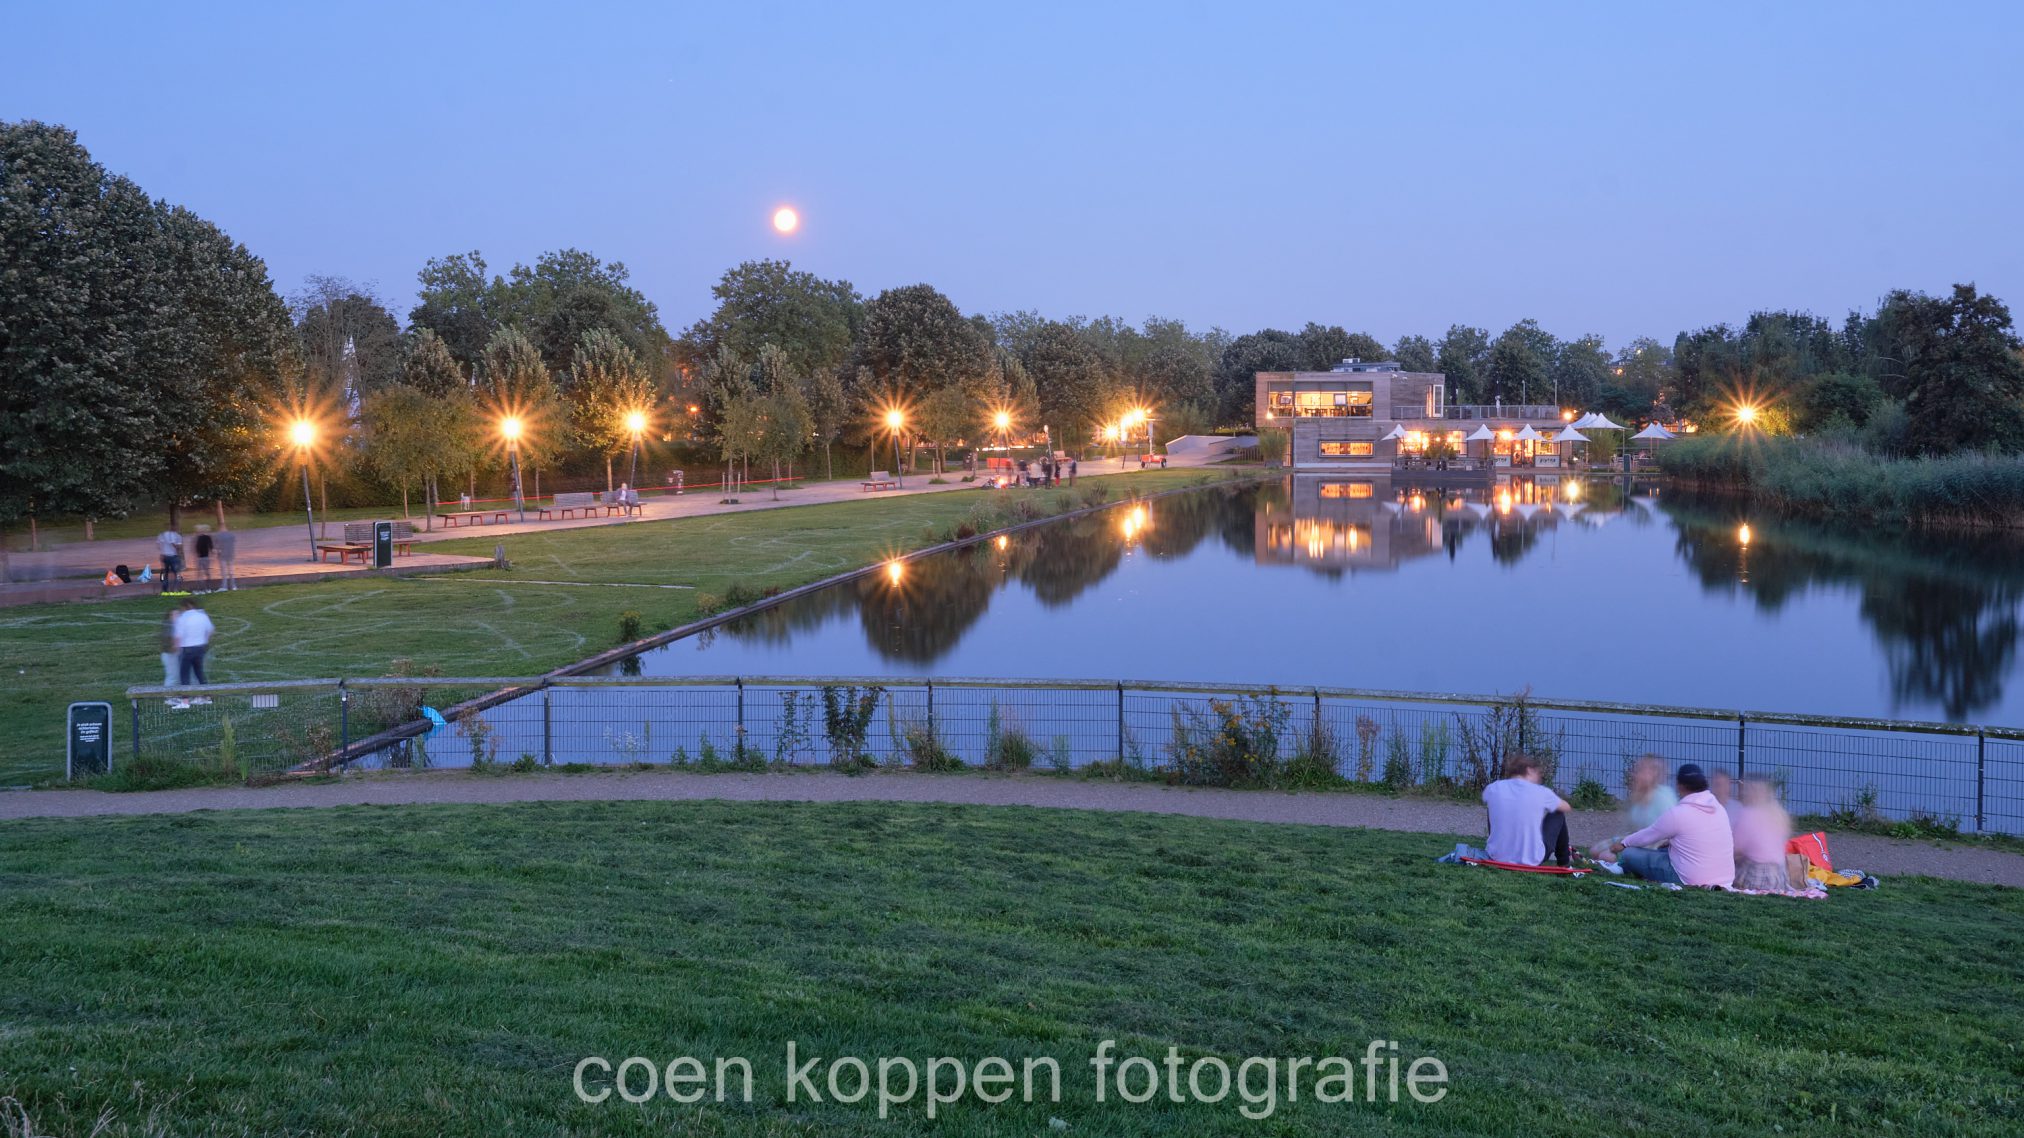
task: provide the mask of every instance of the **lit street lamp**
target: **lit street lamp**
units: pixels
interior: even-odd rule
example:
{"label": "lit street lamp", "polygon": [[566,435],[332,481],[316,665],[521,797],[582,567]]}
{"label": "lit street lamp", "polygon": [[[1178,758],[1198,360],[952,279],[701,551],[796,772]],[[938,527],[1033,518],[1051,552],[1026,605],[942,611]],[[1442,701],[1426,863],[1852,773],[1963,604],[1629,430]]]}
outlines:
{"label": "lit street lamp", "polygon": [[525,523],[525,508],[518,457],[518,442],[524,426],[518,417],[508,417],[501,422],[500,429],[508,444],[513,493],[516,507],[521,522]]}
{"label": "lit street lamp", "polygon": [[903,412],[896,408],[887,411],[884,418],[885,423],[892,435],[894,459],[894,474],[896,485],[903,487],[903,468],[900,458],[900,433],[904,425],[905,419]]}
{"label": "lit street lamp", "polygon": [[1758,408],[1751,404],[1738,405],[1734,412],[1735,421],[1741,426],[1746,427],[1753,426],[1758,417]]}
{"label": "lit street lamp", "polygon": [[646,426],[646,417],[642,411],[633,411],[626,417],[626,424],[632,436],[632,452],[627,486],[630,491],[636,494],[638,486],[637,475],[637,468],[641,450],[643,433]]}
{"label": "lit street lamp", "polygon": [[310,487],[308,467],[310,450],[315,441],[316,429],[314,424],[305,419],[296,419],[290,429],[291,440],[297,451],[301,469],[309,548],[309,561],[318,561],[317,541]]}

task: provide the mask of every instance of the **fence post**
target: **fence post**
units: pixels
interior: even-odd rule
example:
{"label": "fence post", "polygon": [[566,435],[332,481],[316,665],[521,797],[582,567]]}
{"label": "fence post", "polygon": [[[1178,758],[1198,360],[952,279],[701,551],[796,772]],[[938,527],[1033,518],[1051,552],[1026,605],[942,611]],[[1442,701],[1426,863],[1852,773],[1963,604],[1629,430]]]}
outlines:
{"label": "fence post", "polygon": [[1747,716],[1739,712],[1738,719],[1737,750],[1736,765],[1736,778],[1739,782],[1745,777],[1746,765],[1746,746]]}
{"label": "fence post", "polygon": [[1976,819],[1976,828],[1978,832],[1986,832],[1985,813],[1986,732],[1978,732],[1977,737]]}
{"label": "fence post", "polygon": [[349,754],[348,708],[349,698],[348,688],[344,679],[340,677],[338,684],[340,703],[340,755],[344,756],[344,761],[348,766]]}
{"label": "fence post", "polygon": [[1117,685],[1117,705],[1116,710],[1117,732],[1117,752],[1119,761],[1122,766],[1126,753],[1125,740],[1126,734],[1124,697],[1125,693],[1124,684],[1120,681]]}
{"label": "fence post", "polygon": [[130,697],[131,713],[132,737],[131,741],[132,757],[136,761],[140,758],[141,744],[139,701],[137,697]]}
{"label": "fence post", "polygon": [[737,717],[734,744],[734,757],[742,754],[743,741],[745,737],[745,690],[742,677],[737,677],[734,681],[736,685],[736,713]]}
{"label": "fence post", "polygon": [[545,766],[553,763],[551,687],[545,680],[542,685],[542,760]]}
{"label": "fence post", "polygon": [[931,737],[936,736],[936,730],[934,700],[934,690],[932,679],[928,679],[925,683],[926,689],[926,714],[928,731]]}

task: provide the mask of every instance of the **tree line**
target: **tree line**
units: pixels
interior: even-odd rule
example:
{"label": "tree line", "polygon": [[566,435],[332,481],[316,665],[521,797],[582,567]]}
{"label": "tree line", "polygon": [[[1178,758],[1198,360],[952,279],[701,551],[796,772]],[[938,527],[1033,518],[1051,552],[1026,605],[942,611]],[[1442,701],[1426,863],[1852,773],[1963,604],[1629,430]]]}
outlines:
{"label": "tree line", "polygon": [[2007,307],[1965,285],[1943,298],[1901,291],[1838,324],[1787,310],[1609,349],[1597,334],[1562,339],[1527,318],[1498,333],[1458,323],[1439,336],[1405,335],[1391,344],[1336,324],[1234,334],[1173,319],[1049,318],[1032,311],[969,315],[927,283],[864,294],[774,259],[735,265],[712,287],[713,311],[676,336],[620,264],[567,248],[497,274],[476,250],[427,260],[404,323],[366,286],[320,276],[284,302],[259,259],[205,220],[105,171],[64,127],[24,121],[0,129],[0,520],[121,516],[146,507],[246,500],[281,485],[292,464],[282,420],[301,415],[320,423],[319,460],[329,469],[370,474],[389,491],[434,497],[504,465],[501,417],[521,419],[520,459],[533,468],[603,464],[606,484],[635,440],[633,414],[645,415],[653,438],[693,441],[735,474],[820,461],[828,475],[835,445],[927,444],[937,464],[956,443],[992,440],[1002,413],[1016,441],[1047,429],[1057,446],[1079,447],[1135,407],[1154,411],[1160,438],[1250,424],[1256,371],[1325,369],[1344,359],[1394,359],[1408,369],[1447,373],[1450,403],[1555,403],[1633,419],[1716,418],[1740,399],[1762,404],[1764,428],[1855,433],[1877,448],[1906,454],[2024,446],[2024,367]]}

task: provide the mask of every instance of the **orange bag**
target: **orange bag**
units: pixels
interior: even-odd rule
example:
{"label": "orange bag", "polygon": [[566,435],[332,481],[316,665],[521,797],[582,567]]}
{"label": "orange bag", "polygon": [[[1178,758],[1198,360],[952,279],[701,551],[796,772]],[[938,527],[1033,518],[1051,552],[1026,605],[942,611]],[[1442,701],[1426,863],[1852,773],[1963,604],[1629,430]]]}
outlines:
{"label": "orange bag", "polygon": [[1787,852],[1802,855],[1814,866],[1832,872],[1833,868],[1824,833],[1816,832],[1797,836],[1789,840],[1786,848]]}

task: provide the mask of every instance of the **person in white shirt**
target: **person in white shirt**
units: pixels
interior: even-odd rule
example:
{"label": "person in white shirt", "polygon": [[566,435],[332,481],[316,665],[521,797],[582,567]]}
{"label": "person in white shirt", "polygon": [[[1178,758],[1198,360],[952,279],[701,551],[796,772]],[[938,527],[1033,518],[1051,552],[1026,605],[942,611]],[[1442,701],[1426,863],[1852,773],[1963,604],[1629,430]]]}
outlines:
{"label": "person in white shirt", "polygon": [[167,592],[173,579],[180,588],[181,553],[183,545],[182,535],[171,525],[156,537],[162,568],[162,591]]}
{"label": "person in white shirt", "polygon": [[1486,787],[1482,795],[1489,817],[1489,834],[1484,848],[1492,860],[1528,866],[1543,865],[1550,850],[1556,864],[1564,868],[1570,864],[1571,852],[1566,820],[1571,805],[1544,784],[1540,762],[1528,756],[1515,755],[1505,761],[1504,777]]}
{"label": "person in white shirt", "polygon": [[180,658],[180,685],[187,686],[194,682],[200,686],[206,683],[203,667],[206,653],[214,631],[214,624],[197,601],[192,598],[184,601],[181,610],[176,617],[174,627]]}

